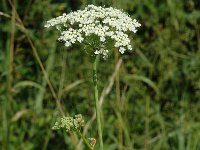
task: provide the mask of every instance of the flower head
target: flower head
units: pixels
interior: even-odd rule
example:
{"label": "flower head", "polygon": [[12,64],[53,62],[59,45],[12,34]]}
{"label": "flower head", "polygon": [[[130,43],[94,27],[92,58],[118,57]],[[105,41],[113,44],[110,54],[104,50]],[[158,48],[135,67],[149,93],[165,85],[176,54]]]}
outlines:
{"label": "flower head", "polygon": [[61,128],[63,128],[67,131],[66,132],[72,131],[73,129],[73,131],[78,130],[82,127],[83,127],[84,123],[84,121],[81,114],[77,114],[79,115],[75,115],[74,117],[63,117],[58,120],[54,125],[52,128],[52,129],[57,130]]}
{"label": "flower head", "polygon": [[[129,15],[122,11],[118,9],[110,7],[106,8],[99,6],[89,5],[83,10],[79,10],[68,14],[64,14],[58,17],[52,19],[46,22],[45,27],[50,28],[48,27],[55,26],[60,31],[60,35],[58,40],[64,42],[65,46],[68,47],[77,42],[87,44],[93,48],[95,56],[101,54],[106,59],[108,55],[108,49],[107,51],[106,46],[107,39],[114,41],[114,46],[119,49],[119,52],[123,54],[127,49],[132,50],[129,37],[127,33],[129,31],[136,33],[138,27],[142,26],[136,19],[132,19]],[[97,37],[98,42],[91,42],[88,37],[92,37],[90,36]]]}

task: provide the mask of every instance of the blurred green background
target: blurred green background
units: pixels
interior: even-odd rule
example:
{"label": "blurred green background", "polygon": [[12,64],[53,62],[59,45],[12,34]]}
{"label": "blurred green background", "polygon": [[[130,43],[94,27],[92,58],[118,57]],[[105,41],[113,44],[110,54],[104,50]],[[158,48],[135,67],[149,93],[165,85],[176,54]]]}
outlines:
{"label": "blurred green background", "polygon": [[[103,89],[109,91],[104,96],[102,107],[103,135],[105,150],[200,150],[200,0],[194,0],[87,0],[2,0],[0,4],[0,145],[2,150],[78,150],[85,149],[83,144],[79,142],[80,138],[72,133],[68,134],[63,131],[51,131],[52,125],[60,114],[57,108],[55,99],[59,100],[66,115],[74,115],[80,113],[84,116],[85,122],[89,122],[94,112],[94,106],[92,82],[92,64],[87,55],[82,51],[82,47],[75,47],[67,49],[56,40],[58,32],[52,30],[48,30],[43,27],[46,20],[78,9],[82,9],[89,4],[103,5],[117,7],[127,12],[134,18],[138,19],[142,26],[133,39],[134,52],[121,55],[114,52],[107,61],[100,60],[98,72],[100,96]],[[87,137],[98,138],[95,121],[87,129]],[[96,148],[98,150],[98,139]]]}

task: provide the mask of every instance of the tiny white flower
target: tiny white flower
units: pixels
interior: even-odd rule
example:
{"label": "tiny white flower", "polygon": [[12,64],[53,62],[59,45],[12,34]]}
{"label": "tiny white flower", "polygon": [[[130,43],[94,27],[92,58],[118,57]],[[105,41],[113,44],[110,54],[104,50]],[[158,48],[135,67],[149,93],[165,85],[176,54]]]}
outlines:
{"label": "tiny white flower", "polygon": [[127,46],[128,50],[132,50],[132,46],[130,45]]}
{"label": "tiny white flower", "polygon": [[100,37],[100,41],[103,42],[105,41],[105,37]]}
{"label": "tiny white flower", "polygon": [[119,51],[122,55],[124,53],[126,49],[124,47],[120,47],[119,50]]}
{"label": "tiny white flower", "polygon": [[77,39],[77,41],[81,42],[80,43],[84,40],[80,35]]}
{"label": "tiny white flower", "polygon": [[79,24],[79,27],[82,27],[83,25],[84,24]]}
{"label": "tiny white flower", "polygon": [[71,41],[73,43],[75,43],[76,39],[74,38],[72,38]]}
{"label": "tiny white flower", "polygon": [[67,47],[71,46],[71,43],[66,41],[65,44],[66,48]]}
{"label": "tiny white flower", "polygon": [[96,50],[94,53],[97,55],[100,54],[100,51]]}

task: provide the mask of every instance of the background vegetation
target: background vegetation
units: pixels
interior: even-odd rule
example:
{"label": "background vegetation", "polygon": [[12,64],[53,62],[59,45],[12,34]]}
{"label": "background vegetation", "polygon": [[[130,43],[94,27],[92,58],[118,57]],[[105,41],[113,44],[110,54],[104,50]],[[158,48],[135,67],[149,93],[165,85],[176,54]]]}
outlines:
{"label": "background vegetation", "polygon": [[73,133],[67,134],[63,131],[52,131],[51,127],[59,113],[56,104],[56,100],[60,102],[65,114],[82,114],[87,124],[87,137],[97,137],[96,122],[89,123],[94,112],[94,104],[92,88],[92,64],[80,46],[66,50],[60,43],[56,42],[56,32],[48,30],[43,27],[45,21],[58,15],[82,8],[89,4],[111,6],[120,8],[139,20],[142,26],[133,40],[134,52],[123,55],[114,52],[107,61],[100,60],[99,67],[100,92],[104,89],[102,106],[103,136],[106,150],[177,150],[200,150],[200,34],[200,0],[98,0],[94,1],[88,0],[15,0],[11,1],[1,0],[0,5],[0,145],[3,150],[45,150],[84,149],[84,145],[79,143],[79,137]]}

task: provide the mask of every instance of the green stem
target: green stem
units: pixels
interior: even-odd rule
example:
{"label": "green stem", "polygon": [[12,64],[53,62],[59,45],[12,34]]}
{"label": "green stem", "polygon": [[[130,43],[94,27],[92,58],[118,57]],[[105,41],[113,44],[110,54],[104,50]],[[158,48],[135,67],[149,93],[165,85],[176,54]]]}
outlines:
{"label": "green stem", "polygon": [[83,140],[89,150],[93,150],[93,149],[88,141],[79,130],[76,131],[77,133]]}
{"label": "green stem", "polygon": [[100,110],[98,98],[98,93],[97,78],[97,57],[96,55],[93,65],[93,75],[94,91],[95,99],[96,115],[97,119],[98,133],[100,145],[100,150],[103,150],[103,143],[102,134],[101,125],[100,114]]}

